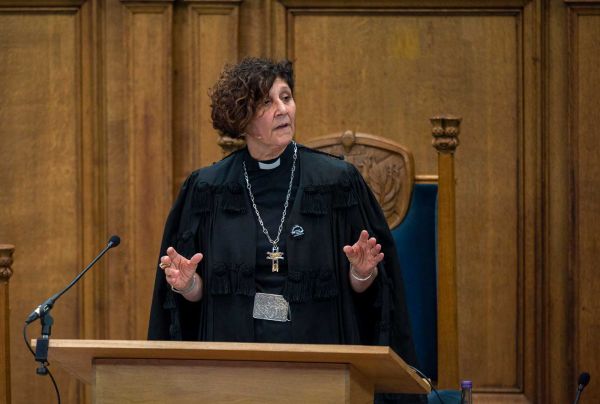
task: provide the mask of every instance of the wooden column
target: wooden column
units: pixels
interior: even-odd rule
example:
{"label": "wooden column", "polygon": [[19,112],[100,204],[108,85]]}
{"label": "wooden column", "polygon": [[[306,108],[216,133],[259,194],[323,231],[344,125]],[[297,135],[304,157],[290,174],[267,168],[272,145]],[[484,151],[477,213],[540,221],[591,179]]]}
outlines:
{"label": "wooden column", "polygon": [[432,125],[433,145],[438,152],[438,291],[438,328],[437,332],[438,358],[438,388],[447,389],[457,389],[459,385],[457,299],[456,258],[455,193],[454,153],[459,143],[458,137],[459,133],[460,118],[449,116],[440,116],[431,118]]}
{"label": "wooden column", "polygon": [[14,251],[14,246],[7,244],[0,244],[0,401],[10,404],[11,399],[10,357],[10,318],[9,295],[9,280],[12,274],[12,255]]}

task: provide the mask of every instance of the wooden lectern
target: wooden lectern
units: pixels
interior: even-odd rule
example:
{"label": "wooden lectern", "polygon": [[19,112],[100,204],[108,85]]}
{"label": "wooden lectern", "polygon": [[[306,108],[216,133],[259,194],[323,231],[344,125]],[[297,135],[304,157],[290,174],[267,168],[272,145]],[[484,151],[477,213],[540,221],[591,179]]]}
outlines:
{"label": "wooden lectern", "polygon": [[50,341],[49,362],[58,364],[80,380],[93,386],[94,403],[208,403],[372,403],[374,392],[418,393],[423,394],[429,392],[428,384],[388,347],[369,346],[198,342],[93,340],[65,340],[55,339]]}

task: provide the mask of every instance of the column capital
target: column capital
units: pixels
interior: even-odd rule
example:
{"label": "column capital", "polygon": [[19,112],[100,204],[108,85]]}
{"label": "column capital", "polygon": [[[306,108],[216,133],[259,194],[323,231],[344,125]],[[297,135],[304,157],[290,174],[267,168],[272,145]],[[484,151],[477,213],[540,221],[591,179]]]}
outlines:
{"label": "column capital", "polygon": [[430,118],[430,121],[432,125],[432,134],[433,138],[432,143],[433,145],[439,153],[454,153],[459,143],[460,125],[462,118],[450,115],[441,115]]}
{"label": "column capital", "polygon": [[12,256],[16,246],[9,244],[0,244],[0,281],[8,281],[11,276],[13,271],[11,267],[13,262]]}

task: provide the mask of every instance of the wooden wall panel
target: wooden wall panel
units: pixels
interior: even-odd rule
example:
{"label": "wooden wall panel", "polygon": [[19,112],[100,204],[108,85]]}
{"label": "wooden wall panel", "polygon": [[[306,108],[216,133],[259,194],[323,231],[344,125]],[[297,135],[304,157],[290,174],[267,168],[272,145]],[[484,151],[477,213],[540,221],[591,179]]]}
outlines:
{"label": "wooden wall panel", "polygon": [[171,84],[172,7],[170,3],[153,2],[146,4],[113,4],[113,11],[120,14],[121,31],[116,30],[108,35],[121,35],[121,40],[107,52],[109,67],[107,77],[113,81],[107,90],[110,104],[108,129],[117,124],[118,131],[108,133],[108,183],[109,229],[122,237],[122,245],[111,254],[104,301],[108,317],[108,338],[143,339],[146,335],[154,273],[164,220],[171,204],[172,173],[171,158],[172,149]]}
{"label": "wooden wall panel", "polygon": [[600,289],[600,280],[597,267],[600,260],[600,238],[597,227],[600,217],[600,152],[598,146],[598,106],[600,102],[600,72],[598,68],[600,64],[600,4],[593,7],[574,8],[570,10],[571,36],[571,87],[572,91],[571,128],[572,155],[571,166],[573,174],[574,202],[574,232],[572,240],[572,259],[570,271],[572,277],[573,315],[573,355],[572,380],[576,380],[579,372],[588,371],[592,376],[592,381],[584,394],[586,402],[600,402],[600,385],[594,382],[594,376],[600,375],[600,357],[598,347],[600,332],[600,301],[597,294]]}
{"label": "wooden wall panel", "polygon": [[[532,362],[535,340],[534,286],[536,269],[535,248],[537,149],[535,82],[533,59],[536,51],[534,37],[522,27],[534,25],[532,4],[523,8],[433,10],[405,9],[384,9],[302,8],[298,2],[285,9],[285,28],[278,27],[280,36],[285,32],[288,56],[295,61],[298,141],[327,133],[349,129],[381,134],[407,145],[415,154],[417,174],[435,173],[436,156],[427,139],[430,131],[428,118],[438,112],[450,112],[462,116],[461,143],[456,156],[457,192],[457,260],[459,292],[460,361],[462,378],[473,378],[477,391],[492,393],[505,393],[508,400],[526,399],[517,395],[526,393],[524,370]],[[532,383],[535,369],[529,366],[527,379]]]}
{"label": "wooden wall panel", "polygon": [[[56,305],[53,338],[144,338],[158,248],[164,220],[176,190],[190,171],[221,158],[209,119],[208,90],[224,64],[248,55],[291,57],[296,63],[299,142],[326,133],[348,129],[377,133],[404,143],[414,151],[418,175],[435,171],[436,155],[430,144],[430,117],[438,112],[462,115],[461,142],[456,156],[461,375],[474,379],[479,402],[567,402],[574,397],[575,380],[580,371],[599,374],[600,308],[595,297],[598,241],[594,226],[598,211],[598,153],[594,143],[598,100],[600,1],[589,0],[0,0],[0,188],[0,241],[17,245],[11,281],[12,385],[13,402],[46,402],[53,392],[49,380],[34,377],[35,366],[19,335],[23,319],[36,304],[65,285],[99,250],[110,234],[119,234],[124,241]],[[64,402],[85,402],[86,398],[73,380],[55,366]],[[581,403],[600,401],[600,391],[592,380]],[[30,327],[32,337],[39,333],[39,324]]]}
{"label": "wooden wall panel", "polygon": [[[68,284],[82,268],[83,258],[82,177],[83,98],[81,89],[82,71],[81,48],[83,40],[81,27],[85,14],[78,8],[5,8],[0,5],[0,123],[0,137],[2,141],[2,157],[0,161],[0,176],[3,190],[0,194],[0,239],[9,240],[18,246],[14,266],[15,274],[11,279],[11,337],[12,395],[14,403],[54,401],[54,392],[48,377],[39,377],[35,375],[36,364],[24,344],[21,332],[24,320],[33,308]],[[55,319],[52,338],[79,338],[81,298],[75,289],[58,301],[52,313]],[[60,388],[64,402],[76,402],[78,394],[76,382],[57,366],[52,368]],[[37,338],[40,334],[39,321],[29,327],[30,338]]]}
{"label": "wooden wall panel", "polygon": [[208,165],[222,158],[221,150],[217,143],[218,137],[217,132],[211,127],[209,89],[214,84],[223,66],[227,63],[237,62],[238,51],[239,13],[239,5],[231,2],[215,3],[190,2],[176,8],[176,34],[174,60],[175,66],[175,83],[176,93],[174,101],[174,156],[173,163],[175,172],[174,187],[175,194],[188,175],[197,168]]}
{"label": "wooden wall panel", "polygon": [[[573,305],[569,291],[570,275],[568,270],[571,246],[572,190],[570,185],[572,173],[571,162],[569,155],[569,106],[570,102],[568,65],[569,43],[567,8],[562,0],[549,1],[546,13],[545,25],[544,72],[543,81],[546,91],[544,103],[547,107],[543,112],[545,168],[544,181],[547,185],[544,191],[545,228],[542,234],[545,240],[543,272],[543,309],[538,311],[542,320],[544,337],[539,343],[545,364],[539,374],[540,378],[542,402],[555,403],[570,403],[574,398],[575,381],[570,347],[574,332],[572,319]],[[582,401],[586,399],[587,390]]]}

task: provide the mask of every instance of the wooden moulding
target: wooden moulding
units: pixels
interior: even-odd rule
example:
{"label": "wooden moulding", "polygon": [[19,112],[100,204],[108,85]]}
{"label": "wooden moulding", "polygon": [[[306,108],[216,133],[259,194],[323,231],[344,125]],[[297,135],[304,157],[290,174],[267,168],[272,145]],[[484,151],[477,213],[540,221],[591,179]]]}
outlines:
{"label": "wooden moulding", "polygon": [[24,7],[30,8],[39,7],[79,7],[83,5],[87,0],[0,0],[0,7],[17,7],[15,8]]}

